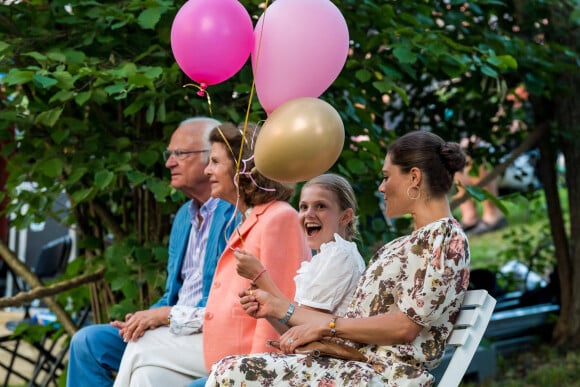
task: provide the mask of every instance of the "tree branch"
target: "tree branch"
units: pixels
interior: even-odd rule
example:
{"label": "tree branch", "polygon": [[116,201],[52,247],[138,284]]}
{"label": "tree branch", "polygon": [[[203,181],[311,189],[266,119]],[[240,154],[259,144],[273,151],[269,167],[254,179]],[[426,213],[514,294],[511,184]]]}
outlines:
{"label": "tree branch", "polygon": [[[546,132],[548,128],[544,125],[538,125],[520,145],[510,153],[510,156],[479,181],[475,186],[481,188],[483,187],[505,172],[510,165],[522,154],[532,148],[542,137]],[[470,198],[468,191],[461,196],[451,202],[451,208],[454,209],[462,203]]]}
{"label": "tree branch", "polygon": [[22,304],[36,299],[53,296],[88,283],[95,282],[103,278],[105,270],[104,268],[92,273],[83,275],[64,281],[60,282],[44,287],[38,287],[26,292],[21,292],[12,297],[6,297],[0,298],[0,308],[12,306],[18,306]]}
{"label": "tree branch", "polygon": [[[24,279],[24,281],[28,283],[32,289],[44,287],[42,281],[8,248],[4,242],[0,240],[0,254],[6,263],[16,274]],[[72,336],[76,332],[77,328],[70,316],[63,307],[51,297],[43,297],[42,300],[56,316],[67,333]]]}

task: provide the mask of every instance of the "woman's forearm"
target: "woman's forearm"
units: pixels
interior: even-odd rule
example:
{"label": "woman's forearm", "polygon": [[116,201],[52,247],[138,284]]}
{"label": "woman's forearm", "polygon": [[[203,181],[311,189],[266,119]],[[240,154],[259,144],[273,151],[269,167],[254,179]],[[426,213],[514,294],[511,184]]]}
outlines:
{"label": "woman's forearm", "polygon": [[[387,345],[391,345],[408,343],[412,341],[416,338],[423,328],[414,322],[401,312],[396,312],[364,318],[352,318],[354,319],[338,318],[335,322],[335,336],[356,342],[368,344]],[[329,336],[331,335],[329,319],[327,331]]]}
{"label": "woman's forearm", "polygon": [[[281,299],[276,309],[275,316],[278,320],[282,320],[287,319],[286,325],[293,326],[307,324],[312,324],[318,322],[329,321],[333,318],[333,314],[324,313],[311,308],[298,306],[296,303],[284,302]],[[294,305],[293,312],[290,304]]]}

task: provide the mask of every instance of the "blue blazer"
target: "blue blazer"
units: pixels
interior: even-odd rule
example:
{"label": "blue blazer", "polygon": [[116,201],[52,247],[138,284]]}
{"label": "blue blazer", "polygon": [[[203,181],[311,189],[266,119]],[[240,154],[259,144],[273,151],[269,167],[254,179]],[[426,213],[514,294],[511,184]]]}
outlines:
{"label": "blue blazer", "polygon": [[[177,303],[179,290],[183,283],[181,276],[181,268],[188,242],[191,225],[191,221],[189,212],[190,200],[178,210],[173,223],[170,235],[168,253],[167,278],[165,292],[161,298],[150,307],[172,306]],[[224,249],[231,234],[239,222],[239,216],[232,220],[236,208],[227,202],[220,200],[215,210],[209,232],[203,269],[202,297],[197,306],[205,307],[213,279],[217,263]]]}

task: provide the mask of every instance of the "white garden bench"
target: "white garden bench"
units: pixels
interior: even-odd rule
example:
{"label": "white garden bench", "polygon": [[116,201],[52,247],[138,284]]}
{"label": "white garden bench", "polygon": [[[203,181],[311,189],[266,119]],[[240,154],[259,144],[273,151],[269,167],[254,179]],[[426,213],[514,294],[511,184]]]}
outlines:
{"label": "white garden bench", "polygon": [[465,374],[485,332],[495,307],[496,301],[486,290],[469,290],[466,294],[458,317],[453,330],[448,340],[448,347],[455,347],[454,351],[445,371],[438,384],[441,387],[457,387]]}

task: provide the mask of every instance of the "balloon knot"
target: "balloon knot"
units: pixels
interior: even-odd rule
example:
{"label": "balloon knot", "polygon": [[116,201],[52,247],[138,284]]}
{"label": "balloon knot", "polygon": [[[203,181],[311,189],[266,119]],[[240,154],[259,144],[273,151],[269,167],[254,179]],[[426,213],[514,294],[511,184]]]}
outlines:
{"label": "balloon knot", "polygon": [[201,97],[204,97],[205,95],[205,91],[207,87],[207,84],[205,83],[200,83],[199,90],[198,92],[197,90],[197,95]]}

